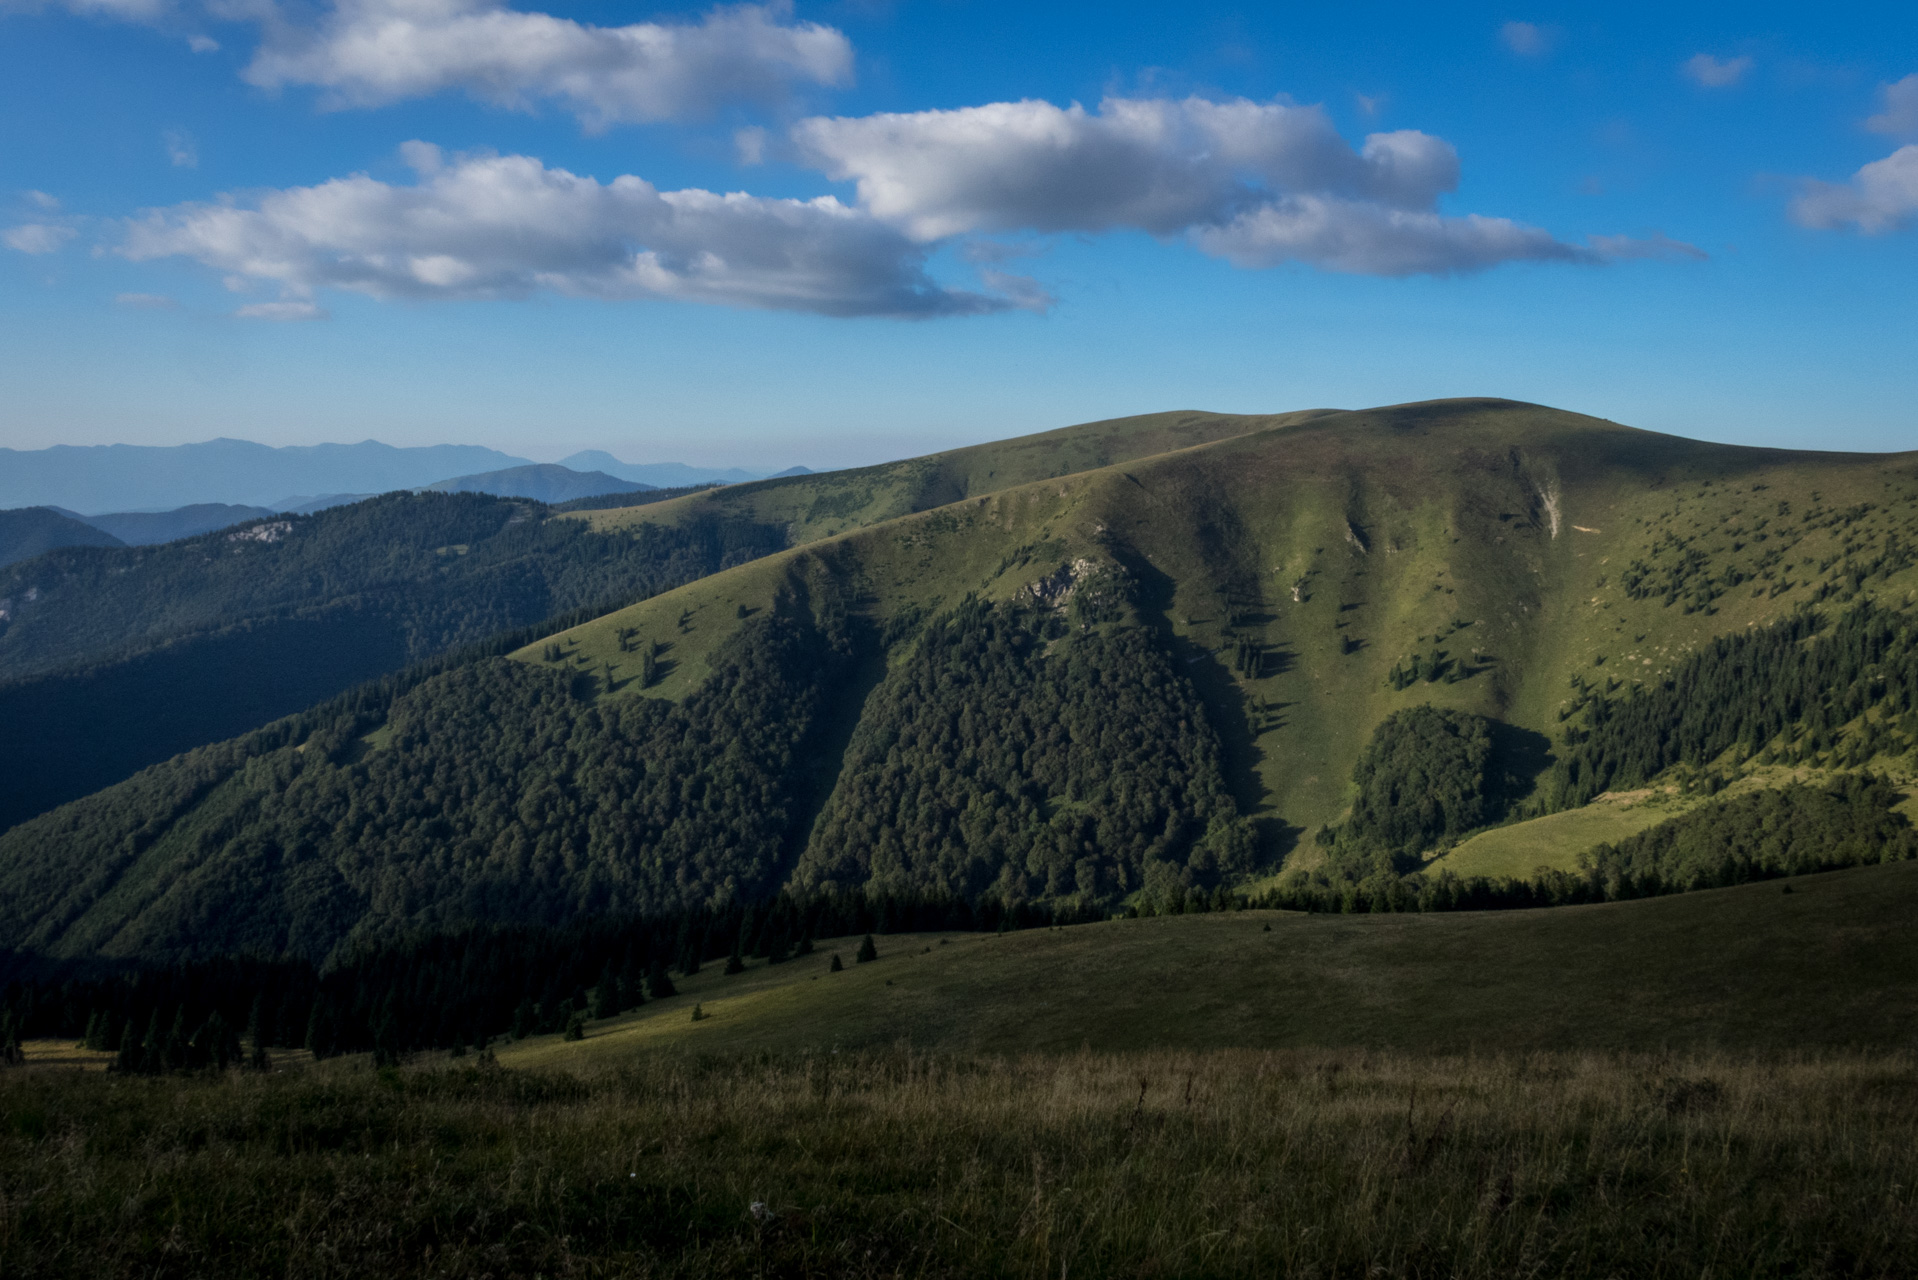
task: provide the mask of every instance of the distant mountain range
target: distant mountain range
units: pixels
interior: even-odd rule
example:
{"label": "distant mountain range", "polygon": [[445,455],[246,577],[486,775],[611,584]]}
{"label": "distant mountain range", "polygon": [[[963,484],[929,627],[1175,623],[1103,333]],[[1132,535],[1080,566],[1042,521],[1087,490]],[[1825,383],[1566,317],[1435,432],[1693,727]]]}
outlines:
{"label": "distant mountain range", "polygon": [[809,468],[798,466],[774,473],[732,468],[727,469],[694,467],[679,463],[629,464],[600,449],[579,452],[561,460],[560,465],[580,471],[598,471],[617,478],[656,488],[676,488],[708,483],[731,484],[761,479],[813,474]]}
{"label": "distant mountain range", "polygon": [[278,447],[225,438],[178,446],[55,446],[40,450],[0,449],[0,507],[53,506],[88,513],[166,511],[195,504],[230,503],[267,507],[291,493],[374,493],[428,486],[447,478],[525,465],[529,460],[487,448],[457,445],[399,448],[375,442]]}
{"label": "distant mountain range", "polygon": [[[329,495],[326,506],[395,490],[429,488],[456,477],[462,480],[538,466],[529,459],[478,446],[395,447],[369,440],[354,444],[272,447],[233,438],[176,446],[58,446],[37,450],[0,449],[0,508],[48,507],[92,517],[99,513],[170,513],[182,508],[212,504],[235,504],[274,511],[313,510],[314,498],[287,495]],[[576,472],[600,472],[609,479],[652,487],[679,487],[703,483],[734,483],[765,478],[769,472],[688,466],[680,463],[628,464],[603,451],[587,451],[563,460],[560,466]],[[779,475],[807,474],[806,468],[793,468]],[[594,494],[631,490],[595,489]]]}
{"label": "distant mountain range", "polygon": [[162,512],[126,512],[89,516],[59,508],[51,508],[63,515],[110,535],[121,544],[131,546],[160,544],[228,527],[277,513],[285,508],[213,503],[200,503]]}
{"label": "distant mountain range", "polygon": [[57,548],[72,546],[123,546],[121,540],[65,513],[46,507],[34,507],[18,510],[0,510],[0,567],[37,556]]}
{"label": "distant mountain range", "polygon": [[501,497],[525,497],[548,503],[557,503],[604,495],[651,491],[662,486],[620,479],[601,471],[582,471],[555,464],[531,464],[522,466],[446,480],[425,487],[431,491],[483,493]]}

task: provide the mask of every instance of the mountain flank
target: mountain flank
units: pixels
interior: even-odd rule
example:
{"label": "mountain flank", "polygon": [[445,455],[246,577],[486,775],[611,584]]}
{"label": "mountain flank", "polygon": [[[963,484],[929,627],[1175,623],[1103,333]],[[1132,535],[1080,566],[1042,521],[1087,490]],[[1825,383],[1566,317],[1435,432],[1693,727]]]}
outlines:
{"label": "mountain flank", "polygon": [[[1619,848],[1577,874],[1531,887],[1465,884],[1438,861],[1487,826],[1578,810],[1615,788],[1673,786],[1709,796],[1784,761],[1829,781],[1776,802],[1835,833],[1904,830],[1894,789],[1917,765],[1918,458],[1747,450],[1659,435],[1539,406],[1475,399],[1257,418],[1161,414],[857,472],[730,486],[644,506],[554,516],[537,528],[666,538],[727,517],[776,534],[777,549],[571,626],[549,626],[506,658],[471,656],[333,700],[248,736],[191,753],[0,836],[0,940],[61,954],[172,957],[235,950],[323,959],[408,930],[490,920],[535,924],[859,891],[1137,911],[1250,890],[1316,909],[1391,910],[1609,899],[1782,873],[1761,851],[1694,841]],[[1726,832],[1758,831],[1762,810],[1723,809]],[[1394,817],[1407,788],[1439,800]]]}

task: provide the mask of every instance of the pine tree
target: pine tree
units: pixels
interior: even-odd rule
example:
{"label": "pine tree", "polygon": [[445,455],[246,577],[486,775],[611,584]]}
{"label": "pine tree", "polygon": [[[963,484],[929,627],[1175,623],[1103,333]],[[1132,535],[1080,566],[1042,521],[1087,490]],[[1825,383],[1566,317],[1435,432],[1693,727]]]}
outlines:
{"label": "pine tree", "polygon": [[649,977],[648,983],[652,997],[656,999],[667,998],[676,995],[677,991],[672,982],[663,962],[656,962]]}
{"label": "pine tree", "polygon": [[516,1041],[525,1039],[532,1034],[537,1021],[537,1008],[530,999],[523,999],[515,1011],[511,1031],[511,1038]]}
{"label": "pine tree", "polygon": [[840,956],[837,952],[832,955],[829,972],[838,972],[842,971],[844,967]]}
{"label": "pine tree", "polygon": [[140,1042],[135,1030],[135,1021],[130,1017],[124,1024],[114,1069],[120,1072],[129,1074],[139,1071],[141,1063]]}
{"label": "pine tree", "polygon": [[855,957],[856,963],[864,963],[878,959],[878,954],[873,936],[869,933],[865,937]]}
{"label": "pine tree", "polygon": [[139,1071],[143,1074],[158,1075],[164,1068],[163,1049],[164,1045],[160,1011],[156,1006],[151,1014],[146,1033],[140,1047]]}
{"label": "pine tree", "polygon": [[563,1038],[567,1041],[582,1041],[585,1037],[584,1029],[587,1018],[584,1011],[571,1014],[567,1021]]}
{"label": "pine tree", "polygon": [[745,967],[739,935],[735,935],[734,945],[723,970],[726,975],[733,975],[743,972]]}
{"label": "pine tree", "polygon": [[592,1015],[595,1020],[603,1020],[617,1015],[622,1011],[617,980],[610,959],[603,969],[594,993]]}
{"label": "pine tree", "polygon": [[162,1052],[162,1066],[168,1070],[181,1070],[193,1065],[191,1060],[190,1041],[187,1029],[185,1005],[177,1007],[175,1017],[166,1038]]}

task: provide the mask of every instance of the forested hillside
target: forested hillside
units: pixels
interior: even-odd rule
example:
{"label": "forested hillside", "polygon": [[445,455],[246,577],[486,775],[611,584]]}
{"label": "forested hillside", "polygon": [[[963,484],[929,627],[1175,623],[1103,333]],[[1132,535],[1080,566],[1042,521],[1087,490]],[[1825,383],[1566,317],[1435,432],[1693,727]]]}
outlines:
{"label": "forested hillside", "polygon": [[246,731],[409,663],[577,609],[613,607],[776,550],[784,536],[768,526],[712,520],[595,533],[576,521],[551,519],[540,505],[468,494],[395,494],[303,517],[278,517],[156,547],[61,549],[0,571],[0,718],[11,730],[0,739],[0,770],[10,782],[0,797],[0,827],[97,789],[186,749]]}
{"label": "forested hillside", "polygon": [[[882,659],[885,640],[850,621],[830,586],[796,579],[773,605],[732,634],[702,689],[682,702],[605,696],[605,674],[547,671],[495,658],[466,663],[384,694],[362,693],[241,743],[192,751],[98,796],[27,823],[0,839],[0,938],[57,954],[159,957],[292,954],[318,963],[358,940],[483,920],[554,926],[601,915],[662,913],[771,896],[792,877],[806,890],[863,887],[957,899],[1063,897],[1109,907],[1154,877],[1168,889],[1250,870],[1250,840],[1238,830],[1219,770],[1216,744],[1190,687],[1139,628],[1081,635],[1047,658],[1017,617],[977,604],[892,642],[910,651],[860,725],[846,778],[808,840],[808,825],[833,777],[807,766],[814,755],[838,756],[827,710],[850,690],[861,657]],[[1029,715],[1008,759],[999,716]],[[941,750],[917,742],[946,720],[960,730]],[[887,761],[921,782],[902,795]],[[76,846],[99,851],[81,868],[69,856]]]}
{"label": "forested hillside", "polygon": [[[1266,420],[1144,419],[1134,443],[1172,441],[1171,450],[1060,476],[1028,442],[843,476],[807,477],[500,529],[499,537],[672,539],[787,504],[779,537],[805,541],[526,642],[508,661],[454,662],[310,712],[248,743],[201,750],[0,837],[0,941],[80,954],[179,956],[239,945],[321,958],[349,939],[505,918],[529,923],[847,889],[1154,909],[1259,884],[1305,906],[1514,905],[1598,890],[1437,887],[1423,863],[1484,826],[1581,804],[1608,786],[1756,786],[1759,761],[1912,776],[1914,752],[1911,592],[1918,584],[1918,459],[1786,453],[1701,444],[1529,405],[1464,401]],[[1023,469],[1043,477],[837,534],[834,523]],[[1064,440],[1073,457],[1124,453],[1122,436],[1098,424]],[[1868,828],[1884,796],[1861,790],[1842,800]]]}

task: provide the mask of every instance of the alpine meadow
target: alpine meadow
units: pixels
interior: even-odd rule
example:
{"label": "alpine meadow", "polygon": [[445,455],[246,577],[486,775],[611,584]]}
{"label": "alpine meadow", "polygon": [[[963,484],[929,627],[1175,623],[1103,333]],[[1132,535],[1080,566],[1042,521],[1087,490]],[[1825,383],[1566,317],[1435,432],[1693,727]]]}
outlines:
{"label": "alpine meadow", "polygon": [[1897,1280],[1918,1277],[1918,184],[1918,7],[1300,5],[566,0],[0,0],[0,1276],[64,1280]]}

